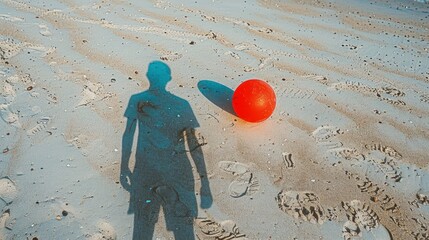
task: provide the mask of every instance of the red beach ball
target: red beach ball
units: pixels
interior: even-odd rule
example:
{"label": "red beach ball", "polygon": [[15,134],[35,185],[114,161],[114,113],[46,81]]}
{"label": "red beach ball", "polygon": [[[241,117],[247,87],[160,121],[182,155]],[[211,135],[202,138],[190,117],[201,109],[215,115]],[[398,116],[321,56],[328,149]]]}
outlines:
{"label": "red beach ball", "polygon": [[260,122],[265,120],[271,116],[275,108],[276,104],[276,97],[274,91],[269,84],[261,80],[257,79],[251,79],[247,80],[239,85],[233,94],[232,99],[232,105],[235,112],[237,116],[248,122]]}

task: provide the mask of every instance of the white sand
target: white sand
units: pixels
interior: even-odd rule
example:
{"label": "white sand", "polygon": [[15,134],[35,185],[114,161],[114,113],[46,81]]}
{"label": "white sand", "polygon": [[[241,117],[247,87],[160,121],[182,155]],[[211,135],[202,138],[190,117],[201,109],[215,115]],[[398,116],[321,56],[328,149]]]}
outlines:
{"label": "white sand", "polygon": [[[200,128],[196,129],[197,143],[181,138],[203,153],[213,201],[203,192],[203,209],[199,203],[193,225],[197,239],[310,239],[429,239],[429,153],[429,5],[419,1],[284,1],[278,0],[214,1],[136,1],[28,1],[0,0],[0,151],[0,239],[130,239],[146,232],[134,229],[134,214],[129,211],[130,193],[120,184],[122,137],[126,124],[124,113],[131,95],[147,90],[149,84],[146,75],[150,61],[161,60],[171,68],[172,80],[167,86],[167,91],[189,102]],[[277,107],[270,119],[258,124],[246,123],[235,116],[227,99],[241,82],[251,78],[265,79],[277,93]],[[194,208],[184,195],[192,196],[195,192],[161,187],[154,190],[165,208],[155,225],[154,239],[173,239],[173,231],[167,231],[170,207],[184,213],[186,217],[195,216],[185,210]],[[154,146],[151,157],[163,161],[170,160],[162,149],[170,139],[161,133],[149,140]],[[169,114],[183,109],[179,106],[170,112],[150,110],[150,114],[161,114],[167,125],[180,121]],[[197,201],[200,203],[200,179],[197,166],[192,163]],[[133,170],[137,146],[133,145],[130,163]],[[167,99],[156,97],[158,106],[169,106]],[[154,206],[156,201],[136,204]],[[192,157],[193,151],[181,156]]]}

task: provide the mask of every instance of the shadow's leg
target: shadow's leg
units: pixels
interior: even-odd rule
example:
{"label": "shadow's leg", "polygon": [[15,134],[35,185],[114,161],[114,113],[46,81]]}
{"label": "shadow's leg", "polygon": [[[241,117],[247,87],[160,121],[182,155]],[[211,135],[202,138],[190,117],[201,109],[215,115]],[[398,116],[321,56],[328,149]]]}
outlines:
{"label": "shadow's leg", "polygon": [[157,224],[160,207],[160,203],[155,197],[151,197],[142,201],[138,201],[134,218],[133,240],[152,240],[153,238],[155,224]]}
{"label": "shadow's leg", "polygon": [[178,224],[177,226],[176,224],[176,229],[174,231],[174,236],[175,240],[193,240],[195,239],[195,235],[194,231],[193,226],[192,224]]}

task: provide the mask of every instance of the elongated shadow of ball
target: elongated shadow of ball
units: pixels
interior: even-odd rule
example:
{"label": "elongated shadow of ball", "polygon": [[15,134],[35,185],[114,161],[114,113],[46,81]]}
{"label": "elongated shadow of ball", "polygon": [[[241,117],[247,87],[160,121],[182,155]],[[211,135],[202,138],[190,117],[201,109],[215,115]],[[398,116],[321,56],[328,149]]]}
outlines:
{"label": "elongated shadow of ball", "polygon": [[232,98],[234,91],[226,86],[211,80],[202,80],[198,82],[198,87],[201,93],[210,101],[225,111],[235,116],[236,116],[232,106]]}

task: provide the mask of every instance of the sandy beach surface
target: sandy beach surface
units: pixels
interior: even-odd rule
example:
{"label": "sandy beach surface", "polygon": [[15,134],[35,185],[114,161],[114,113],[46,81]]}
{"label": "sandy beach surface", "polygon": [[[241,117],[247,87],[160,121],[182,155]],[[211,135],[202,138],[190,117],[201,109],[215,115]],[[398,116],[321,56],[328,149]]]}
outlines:
{"label": "sandy beach surface", "polygon": [[[429,238],[429,6],[425,1],[373,0],[352,1],[330,0],[313,1],[309,0],[212,0],[90,1],[78,0],[34,1],[0,0],[0,239],[92,239],[422,239]],[[235,116],[231,103],[232,93],[241,82],[253,78],[262,79],[271,85],[277,95],[277,105],[272,117],[260,123],[248,123]]]}

